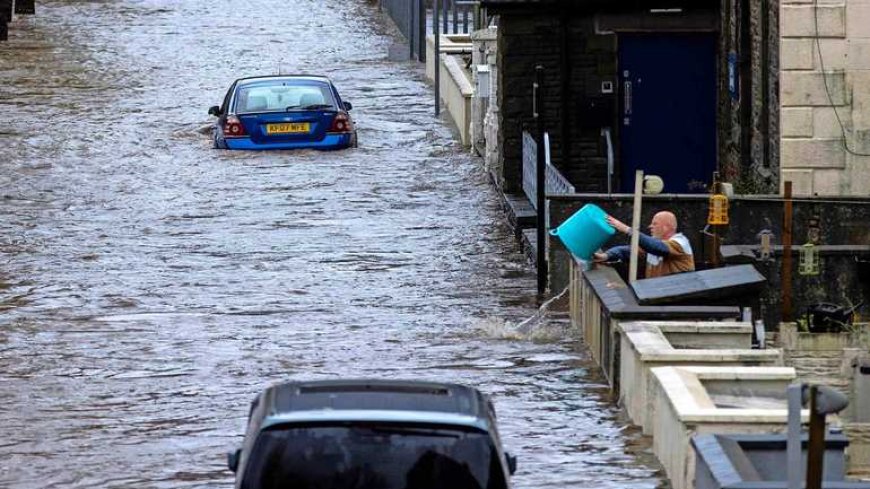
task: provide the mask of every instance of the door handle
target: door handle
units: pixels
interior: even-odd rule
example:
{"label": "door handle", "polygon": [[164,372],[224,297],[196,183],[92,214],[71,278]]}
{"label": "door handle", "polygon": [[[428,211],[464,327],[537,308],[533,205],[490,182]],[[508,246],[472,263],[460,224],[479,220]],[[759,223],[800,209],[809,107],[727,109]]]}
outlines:
{"label": "door handle", "polygon": [[628,116],[632,115],[632,101],[633,97],[632,90],[632,83],[629,79],[624,82],[624,115]]}

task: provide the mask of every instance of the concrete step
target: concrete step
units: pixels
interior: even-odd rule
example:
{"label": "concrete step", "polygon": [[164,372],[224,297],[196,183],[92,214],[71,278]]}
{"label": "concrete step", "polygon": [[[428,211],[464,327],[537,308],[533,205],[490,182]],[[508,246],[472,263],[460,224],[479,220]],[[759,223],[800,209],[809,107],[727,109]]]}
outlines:
{"label": "concrete step", "polygon": [[513,228],[516,236],[519,238],[523,229],[534,228],[537,224],[537,213],[524,194],[504,194],[504,205],[507,215],[509,223]]}

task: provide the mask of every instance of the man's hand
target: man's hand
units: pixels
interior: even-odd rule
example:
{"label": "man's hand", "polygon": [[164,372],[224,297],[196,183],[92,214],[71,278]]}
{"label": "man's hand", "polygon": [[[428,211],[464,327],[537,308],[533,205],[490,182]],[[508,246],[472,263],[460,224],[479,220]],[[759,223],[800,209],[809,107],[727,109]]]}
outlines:
{"label": "man's hand", "polygon": [[606,253],[602,253],[596,252],[593,256],[593,261],[597,263],[600,263],[605,262],[608,260],[608,256]]}
{"label": "man's hand", "polygon": [[630,234],[630,227],[617,219],[607,214],[606,219],[609,224],[619,232],[625,234]]}

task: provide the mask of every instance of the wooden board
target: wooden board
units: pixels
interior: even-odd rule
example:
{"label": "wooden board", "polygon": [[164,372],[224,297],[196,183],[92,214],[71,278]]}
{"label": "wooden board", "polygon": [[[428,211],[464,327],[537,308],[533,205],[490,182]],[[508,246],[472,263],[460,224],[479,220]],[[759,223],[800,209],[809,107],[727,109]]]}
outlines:
{"label": "wooden board", "polygon": [[635,293],[640,304],[645,305],[683,302],[689,299],[701,299],[708,298],[712,301],[717,301],[731,295],[740,295],[757,290],[766,282],[766,278],[757,271],[753,265],[749,264],[740,265],[693,272],[680,273],[662,277],[640,280],[632,284]]}

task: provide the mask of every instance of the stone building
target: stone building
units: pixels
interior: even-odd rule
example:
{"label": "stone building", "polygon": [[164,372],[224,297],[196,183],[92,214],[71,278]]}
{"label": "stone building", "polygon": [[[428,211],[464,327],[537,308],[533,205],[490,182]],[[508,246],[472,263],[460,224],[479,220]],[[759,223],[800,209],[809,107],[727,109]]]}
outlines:
{"label": "stone building", "polygon": [[705,192],[716,172],[740,194],[778,193],[789,180],[796,195],[865,197],[870,189],[870,0],[480,0],[485,19],[496,18],[498,26],[473,33],[472,68],[486,67],[487,95],[475,94],[471,112],[474,151],[483,156],[502,191],[517,194],[522,185],[522,131],[532,128],[533,84],[536,66],[544,68],[543,110],[553,162],[579,193],[631,192],[635,168],[664,176],[666,193]]}
{"label": "stone building", "polygon": [[783,0],[780,18],[782,39],[781,74],[782,178],[793,181],[795,194],[870,196],[870,0],[839,0],[834,2],[813,0]]}
{"label": "stone building", "polygon": [[[544,119],[550,136],[553,161],[580,192],[632,191],[635,168],[664,176],[666,193],[705,192],[716,172],[735,185],[738,192],[755,193],[776,192],[780,183],[778,74],[779,37],[777,0],[482,0],[490,15],[498,15],[498,35],[496,92],[499,109],[499,146],[503,149],[497,180],[505,192],[516,192],[521,186],[522,130],[532,124],[532,85],[537,64],[544,67]],[[612,175],[608,171],[608,154],[613,154]]]}

